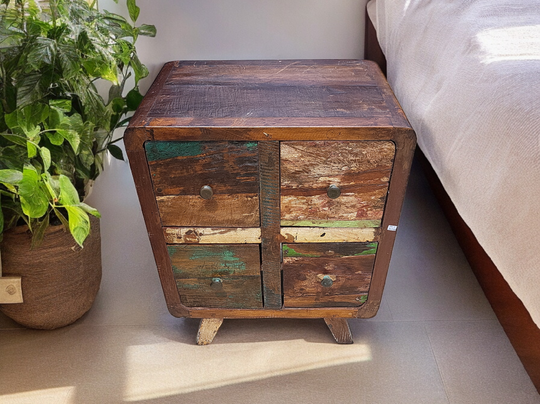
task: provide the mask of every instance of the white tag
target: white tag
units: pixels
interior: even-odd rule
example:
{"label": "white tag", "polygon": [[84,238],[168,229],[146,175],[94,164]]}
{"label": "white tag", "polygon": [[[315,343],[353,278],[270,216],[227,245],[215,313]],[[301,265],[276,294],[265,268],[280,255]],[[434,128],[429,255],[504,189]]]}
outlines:
{"label": "white tag", "polygon": [[389,225],[387,228],[388,231],[397,231],[398,226],[396,225]]}

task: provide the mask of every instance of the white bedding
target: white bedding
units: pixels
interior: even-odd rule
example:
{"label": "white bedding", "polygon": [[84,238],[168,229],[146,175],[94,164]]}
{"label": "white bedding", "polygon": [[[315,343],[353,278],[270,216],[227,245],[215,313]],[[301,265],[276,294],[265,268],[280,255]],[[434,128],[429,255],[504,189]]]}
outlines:
{"label": "white bedding", "polygon": [[536,324],[540,326],[540,2],[536,0],[474,0],[464,1],[396,0],[370,0],[368,12],[376,28],[379,41],[388,62],[388,80],[417,134],[419,146],[432,164],[442,183],[463,218],[516,294],[524,303]]}

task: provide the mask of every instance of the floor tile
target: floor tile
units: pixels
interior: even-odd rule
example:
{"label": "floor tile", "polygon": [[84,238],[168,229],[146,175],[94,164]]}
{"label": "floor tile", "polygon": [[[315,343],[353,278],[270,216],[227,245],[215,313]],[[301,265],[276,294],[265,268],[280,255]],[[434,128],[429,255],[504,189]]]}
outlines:
{"label": "floor tile", "polygon": [[466,260],[424,177],[417,164],[413,164],[413,169],[405,201],[389,270],[384,297],[389,305],[393,320],[421,321],[426,320],[475,320],[496,319],[493,312]]}
{"label": "floor tile", "polygon": [[303,403],[403,403],[405,399],[414,399],[414,403],[447,403],[442,383],[424,329],[415,324],[353,321],[351,326],[355,335],[355,345],[335,345],[322,320],[277,320],[246,320],[226,321],[214,344],[201,347],[194,344],[197,321],[181,320],[176,327],[95,327],[76,325],[52,332],[23,330],[3,331],[11,337],[0,344],[0,356],[2,360],[0,394],[8,398],[35,398],[37,393],[62,395],[69,404],[134,402],[163,403],[169,402],[196,403],[208,402],[235,403],[241,402],[260,403],[288,402]]}
{"label": "floor tile", "polygon": [[473,322],[436,322],[430,323],[426,326],[431,343],[445,386],[451,404],[489,403],[514,404],[540,404],[540,396],[531,382],[499,323],[494,321],[475,321]]}

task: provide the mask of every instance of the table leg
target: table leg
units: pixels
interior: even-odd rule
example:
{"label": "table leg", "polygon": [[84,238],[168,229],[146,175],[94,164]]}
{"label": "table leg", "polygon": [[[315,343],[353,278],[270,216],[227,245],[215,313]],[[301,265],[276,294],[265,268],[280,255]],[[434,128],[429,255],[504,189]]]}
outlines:
{"label": "table leg", "polygon": [[342,318],[324,318],[324,320],[331,332],[337,343],[344,344],[353,344],[353,337],[346,319]]}
{"label": "table leg", "polygon": [[197,336],[197,345],[206,345],[210,344],[213,340],[223,322],[223,318],[206,318],[201,320]]}

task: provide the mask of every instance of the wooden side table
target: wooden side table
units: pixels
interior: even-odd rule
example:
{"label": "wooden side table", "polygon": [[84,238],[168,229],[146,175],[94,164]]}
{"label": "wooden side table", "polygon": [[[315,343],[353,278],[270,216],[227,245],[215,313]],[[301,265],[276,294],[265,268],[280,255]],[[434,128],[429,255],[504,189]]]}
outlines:
{"label": "wooden side table", "polygon": [[285,61],[204,61],[170,62],[164,66],[126,130],[125,144],[168,308],[173,316],[201,318],[198,344],[210,344],[224,318],[323,318],[338,343],[352,343],[352,338],[346,318],[372,318],[379,308],[415,146],[415,135],[384,77],[374,63],[360,60],[291,60]]}

